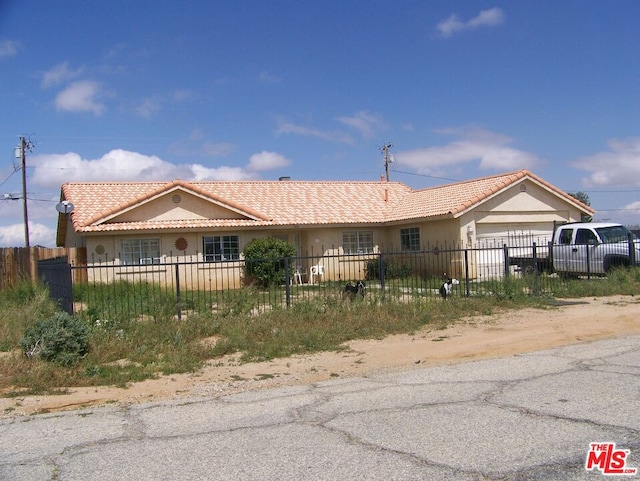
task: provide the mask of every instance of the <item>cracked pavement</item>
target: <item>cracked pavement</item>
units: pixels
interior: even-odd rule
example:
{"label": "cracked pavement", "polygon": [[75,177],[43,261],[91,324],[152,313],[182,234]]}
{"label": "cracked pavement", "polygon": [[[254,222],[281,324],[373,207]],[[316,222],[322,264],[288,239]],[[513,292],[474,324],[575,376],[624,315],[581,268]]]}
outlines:
{"label": "cracked pavement", "polygon": [[[351,479],[384,480],[576,480],[604,478],[600,471],[584,469],[590,442],[615,442],[620,449],[628,449],[627,467],[640,467],[640,335],[570,346],[510,357],[434,367],[424,367],[372,376],[338,379],[316,384],[254,391],[214,398],[199,398],[122,406],[106,406],[67,412],[7,418],[0,421],[0,480],[37,481],[108,480],[328,480]],[[616,479],[640,479],[637,474]]]}

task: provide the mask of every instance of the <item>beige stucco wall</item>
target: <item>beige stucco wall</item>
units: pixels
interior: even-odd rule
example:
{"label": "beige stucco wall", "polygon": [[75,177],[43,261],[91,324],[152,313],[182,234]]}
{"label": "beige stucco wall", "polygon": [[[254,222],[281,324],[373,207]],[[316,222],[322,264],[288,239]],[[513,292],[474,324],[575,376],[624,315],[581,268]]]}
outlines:
{"label": "beige stucco wall", "polygon": [[[164,220],[182,220],[205,219],[215,218],[220,219],[239,219],[244,217],[238,213],[211,202],[192,195],[185,194],[184,192],[170,192],[165,195],[137,207],[109,220],[109,222],[124,222],[140,220],[142,219],[155,221]],[[175,200],[179,198],[179,202],[174,202],[174,196],[178,196]]]}
{"label": "beige stucco wall", "polygon": [[[181,232],[164,234],[134,234],[127,236],[113,236],[103,235],[86,238],[88,263],[100,267],[88,270],[89,282],[112,282],[118,280],[136,281],[145,280],[151,280],[167,285],[174,285],[176,276],[174,265],[154,265],[126,266],[120,264],[120,240],[124,238],[159,238],[161,249],[161,264],[176,262],[180,262],[179,271],[181,287],[186,288],[195,288],[200,287],[209,289],[220,290],[237,288],[242,286],[242,274],[241,263],[236,262],[216,263],[204,263],[202,255],[202,235],[197,233]],[[187,249],[181,252],[176,249],[175,243],[178,238],[184,238],[188,244]]]}
{"label": "beige stucco wall", "polygon": [[85,237],[79,235],[74,231],[72,223],[69,221],[66,228],[65,233],[65,245],[59,247],[85,247],[86,245]]}
{"label": "beige stucco wall", "polygon": [[542,225],[547,226],[548,233],[551,234],[554,222],[564,222],[579,221],[581,214],[579,210],[552,193],[529,180],[525,180],[479,205],[462,218],[461,227],[466,231],[469,225],[471,231],[477,232],[477,224],[511,224],[516,229],[526,229],[528,225]]}

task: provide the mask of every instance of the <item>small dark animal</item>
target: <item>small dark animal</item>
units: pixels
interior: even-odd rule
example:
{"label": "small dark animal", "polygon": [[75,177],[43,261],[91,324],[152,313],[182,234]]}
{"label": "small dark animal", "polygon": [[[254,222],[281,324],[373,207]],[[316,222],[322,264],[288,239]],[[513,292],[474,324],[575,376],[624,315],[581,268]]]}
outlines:
{"label": "small dark animal", "polygon": [[451,279],[447,278],[447,280],[443,283],[439,289],[440,294],[443,299],[444,300],[445,300],[451,295],[452,291],[452,286],[457,284],[458,286],[459,282],[456,278]]}
{"label": "small dark animal", "polygon": [[358,281],[354,284],[350,283],[352,282],[347,283],[343,291],[342,295],[343,299],[348,298],[353,301],[357,297],[364,298],[366,286],[364,281]]}

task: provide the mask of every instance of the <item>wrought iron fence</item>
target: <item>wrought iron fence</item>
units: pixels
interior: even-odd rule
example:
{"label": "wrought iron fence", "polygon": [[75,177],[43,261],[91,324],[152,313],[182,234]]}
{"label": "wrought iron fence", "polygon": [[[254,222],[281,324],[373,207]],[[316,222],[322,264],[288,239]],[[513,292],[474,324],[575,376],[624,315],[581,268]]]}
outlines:
{"label": "wrought iron fence", "polygon": [[[435,247],[413,252],[371,253],[344,255],[321,255],[274,259],[235,260],[227,262],[205,262],[202,255],[184,256],[168,256],[149,263],[137,265],[122,265],[117,261],[90,262],[85,266],[72,266],[73,270],[86,268],[86,275],[73,277],[87,281],[74,282],[74,309],[96,319],[130,319],[140,317],[182,317],[193,313],[225,315],[235,313],[259,314],[274,309],[288,308],[304,302],[331,303],[348,301],[354,298],[346,286],[362,280],[366,286],[364,302],[427,302],[440,296],[440,288],[446,278],[456,278],[460,283],[452,287],[452,296],[462,297],[499,294],[504,291],[506,281],[511,279],[520,281],[519,288],[534,296],[552,292],[562,277],[551,273],[550,247],[546,244],[538,245],[534,242],[530,244],[516,243],[510,245],[497,243],[470,248],[462,246]],[[273,276],[267,279],[256,278],[247,267],[253,262],[271,263]],[[590,268],[586,266],[583,274],[590,278]]]}

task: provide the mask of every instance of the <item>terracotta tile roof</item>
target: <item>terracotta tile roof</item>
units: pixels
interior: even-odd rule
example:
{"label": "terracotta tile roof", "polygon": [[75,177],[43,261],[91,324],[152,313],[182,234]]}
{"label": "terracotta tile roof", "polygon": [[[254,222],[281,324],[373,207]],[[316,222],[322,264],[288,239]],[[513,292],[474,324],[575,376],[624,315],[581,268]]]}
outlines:
{"label": "terracotta tile roof", "polygon": [[507,188],[525,179],[532,181],[537,184],[563,198],[588,213],[593,214],[594,210],[578,201],[566,193],[527,170],[519,171],[490,176],[414,191],[412,193],[408,200],[397,207],[395,215],[400,219],[407,219],[419,217],[434,217],[446,215],[457,217],[472,208]]}
{"label": "terracotta tile roof", "polygon": [[[61,197],[76,206],[70,217],[76,232],[93,232],[219,228],[226,227],[258,227],[263,226],[372,224],[442,216],[456,217],[518,181],[527,178],[571,202],[588,213],[593,213],[591,209],[526,170],[415,191],[404,184],[395,182],[239,181],[186,182],[178,180],[166,183],[152,182],[67,183],[62,186]],[[118,222],[117,216],[171,192],[185,192],[234,212],[237,219],[203,219]]]}
{"label": "terracotta tile roof", "polygon": [[[406,197],[412,190],[402,183],[360,182],[250,181],[246,182],[193,182],[175,181],[170,183],[150,182],[68,183],[62,186],[62,197],[75,205],[71,218],[76,232],[91,232],[121,230],[188,228],[282,225],[316,225],[361,223],[366,224],[384,222],[391,205]],[[195,194],[208,201],[236,212],[241,219],[218,219],[117,223],[115,216],[177,189]]]}

